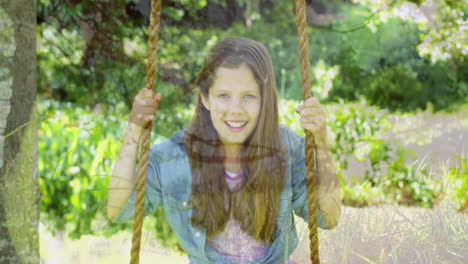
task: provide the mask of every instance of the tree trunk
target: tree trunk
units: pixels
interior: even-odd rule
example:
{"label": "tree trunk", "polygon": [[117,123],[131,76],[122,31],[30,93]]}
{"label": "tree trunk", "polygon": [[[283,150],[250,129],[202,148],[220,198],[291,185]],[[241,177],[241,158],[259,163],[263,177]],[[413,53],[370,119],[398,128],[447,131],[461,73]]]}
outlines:
{"label": "tree trunk", "polygon": [[39,194],[37,172],[37,118],[35,106],[36,90],[36,21],[35,0],[0,0],[0,263],[39,263],[39,238],[38,234],[39,204]]}

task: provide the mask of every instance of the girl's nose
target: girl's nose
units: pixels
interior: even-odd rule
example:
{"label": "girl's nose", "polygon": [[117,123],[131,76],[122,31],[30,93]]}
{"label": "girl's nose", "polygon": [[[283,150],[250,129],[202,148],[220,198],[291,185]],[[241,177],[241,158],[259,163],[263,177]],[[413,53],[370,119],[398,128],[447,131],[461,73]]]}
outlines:
{"label": "girl's nose", "polygon": [[232,112],[241,112],[243,110],[243,106],[241,100],[239,99],[235,99],[234,97],[231,101],[230,105],[229,106],[229,110]]}

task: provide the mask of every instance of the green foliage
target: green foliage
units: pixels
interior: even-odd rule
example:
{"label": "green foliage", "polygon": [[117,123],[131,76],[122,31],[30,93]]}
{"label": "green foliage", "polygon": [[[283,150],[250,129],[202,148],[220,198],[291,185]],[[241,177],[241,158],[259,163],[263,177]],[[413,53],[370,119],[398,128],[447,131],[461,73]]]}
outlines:
{"label": "green foliage", "polygon": [[[423,207],[432,207],[439,202],[443,194],[442,185],[438,180],[432,178],[422,161],[419,166],[407,165],[409,158],[410,152],[394,143],[389,143],[383,140],[383,136],[389,132],[390,124],[388,120],[388,114],[376,107],[370,106],[367,101],[361,99],[361,102],[352,104],[328,104],[324,106],[328,119],[329,144],[336,164],[344,204],[350,206],[371,206],[394,202],[399,204]],[[280,104],[280,121],[290,127],[302,136],[303,132],[298,123],[294,110],[301,102],[282,100]],[[361,162],[368,162],[371,166],[360,179],[352,178],[348,183],[343,176],[343,172],[348,168],[348,161],[352,156]],[[391,155],[392,151],[396,151],[396,158]]]}
{"label": "green foliage", "polygon": [[[348,160],[349,156],[355,156],[358,160],[362,161],[370,158],[373,168],[377,171],[381,161],[386,161],[389,159],[388,155],[389,147],[383,143],[382,136],[389,131],[390,125],[388,121],[386,112],[376,107],[370,106],[366,100],[362,98],[360,102],[345,104],[343,101],[338,104],[331,103],[323,106],[327,116],[328,140],[331,151],[334,155],[335,159],[338,163],[340,170],[345,170],[348,166]],[[294,110],[302,103],[300,101],[280,99],[279,108],[279,117],[280,123],[289,127],[301,136],[304,136],[304,131],[298,122],[299,116]]]}
{"label": "green foliage", "polygon": [[111,161],[115,159],[118,152],[116,141],[118,132],[123,130],[118,121],[113,117],[108,118],[96,116],[89,112],[69,104],[58,104],[52,101],[44,101],[39,104],[40,119],[39,128],[39,150],[40,156],[39,163],[40,189],[42,194],[41,211],[45,213],[46,220],[51,222],[52,230],[64,230],[67,226],[67,222],[71,227],[70,237],[77,238],[84,234],[92,234],[91,222],[102,211],[101,207],[105,199],[106,191],[103,187],[107,185]]}
{"label": "green foliage", "polygon": [[[421,31],[416,23],[393,17],[381,22],[376,15],[369,25],[353,32],[345,33],[309,28],[310,43],[309,52],[312,69],[312,94],[325,102],[353,101],[363,96],[372,104],[391,109],[407,111],[417,109],[425,109],[430,102],[436,110],[448,107],[451,103],[464,100],[468,94],[467,80],[462,73],[466,63],[453,64],[453,62],[441,61],[434,63],[420,55],[417,47],[420,42]],[[237,22],[223,36],[246,36],[263,42],[270,52],[275,69],[276,82],[280,93],[289,99],[300,99],[302,92],[298,58],[296,25],[294,19],[287,19],[279,25],[261,20],[256,22],[253,27],[248,28]],[[333,28],[346,30],[362,25],[371,14],[365,7],[346,7],[339,13],[344,19],[333,22]]]}
{"label": "green foliage", "polygon": [[455,168],[449,170],[448,174],[448,178],[451,185],[452,198],[456,206],[459,211],[465,211],[468,207],[468,157],[462,156],[458,158],[460,162],[459,167]]}
{"label": "green foliage", "polygon": [[285,125],[290,128],[297,133],[302,136],[304,136],[304,131],[301,127],[299,122],[298,121],[299,115],[295,110],[301,103],[300,101],[281,99],[280,97],[279,104],[279,123]]}
{"label": "green foliage", "polygon": [[383,185],[382,187],[386,198],[391,201],[395,201],[399,204],[408,205],[431,208],[435,206],[440,201],[443,196],[443,189],[442,182],[432,177],[426,167],[422,162],[417,167],[414,162],[412,165],[406,165],[406,161],[407,151],[400,147],[397,151],[397,158],[389,164],[387,174],[381,181]]}
{"label": "green foliage", "polygon": [[[366,100],[362,99],[359,103],[349,104],[342,102],[339,104],[331,104],[327,105],[327,112],[328,122],[327,124],[330,129],[329,141],[330,147],[340,165],[340,169],[346,169],[348,165],[347,160],[349,155],[355,155],[358,160],[366,159],[368,155],[372,156],[371,162],[373,167],[379,167],[378,161],[387,161],[387,156],[380,156],[388,152],[386,147],[382,145],[381,136],[388,131],[390,125],[387,120],[385,112],[376,107],[370,106]],[[387,152],[380,153],[382,150]]]}
{"label": "green foliage", "polygon": [[424,32],[421,36],[422,43],[417,47],[423,55],[429,57],[433,62],[441,60],[447,60],[463,62],[467,59],[466,43],[466,39],[464,25],[467,21],[467,14],[468,10],[467,5],[462,3],[463,1],[446,0],[444,1],[437,1],[436,5],[437,5],[432,15],[433,19],[432,24],[428,23],[420,23],[420,29]]}
{"label": "green foliage", "polygon": [[[450,103],[466,97],[466,80],[462,78],[456,79],[450,62],[441,61],[434,64],[420,56],[416,48],[419,42],[418,36],[420,33],[416,23],[395,18],[391,18],[384,22],[377,22],[366,28],[338,37],[336,42],[340,44],[332,54],[328,64],[340,66],[340,73],[334,81],[334,87],[331,92],[330,99],[346,98],[353,100],[363,95],[373,104],[395,110],[401,110],[405,111],[419,108],[424,109],[430,101],[436,110],[447,107]],[[352,24],[353,16],[348,14],[349,19],[340,23],[347,24]]]}
{"label": "green foliage", "polygon": [[118,153],[117,139],[122,137],[123,123],[112,116],[99,116],[69,104],[58,104],[52,101],[40,101],[39,106],[39,149],[40,157],[38,166],[39,170],[41,198],[41,212],[47,213],[42,215],[49,224],[52,231],[70,229],[70,237],[77,238],[85,234],[93,234],[92,221],[103,213],[103,205],[106,198],[107,191],[105,187],[108,183],[111,163]]}
{"label": "green foliage", "polygon": [[[461,51],[464,46],[458,36],[464,35],[455,32],[442,34],[438,45],[454,47],[459,51],[450,51],[458,60],[430,60],[421,56],[439,54],[427,44],[429,36],[436,35],[419,22],[381,10],[374,15],[369,11],[378,6],[373,2],[358,1],[366,6],[341,5],[336,2],[326,4],[328,10],[336,10],[338,17],[331,25],[335,30],[324,27],[309,27],[309,51],[313,74],[313,94],[324,101],[352,101],[364,96],[371,103],[394,110],[409,110],[426,107],[430,102],[436,110],[448,107],[452,102],[461,101],[468,97],[467,72],[468,64]],[[125,1],[114,2],[112,14],[116,14],[115,23],[106,22],[102,27],[107,27],[116,49],[109,52],[98,47],[90,52],[84,31],[77,23],[94,4],[86,1],[79,4],[62,6],[52,1],[39,1],[39,14],[48,14],[46,22],[39,25],[39,92],[60,100],[74,102],[81,106],[101,104],[113,105],[123,101],[129,108],[136,92],[144,86],[147,31],[143,22],[128,21],[117,14],[125,6]],[[209,26],[177,24],[179,20],[195,19],[202,12],[206,12],[207,1],[193,0],[167,4],[163,9],[163,14],[172,22],[161,28],[158,52],[158,86],[171,87],[180,91],[176,100],[185,104],[193,101],[193,85],[196,73],[199,69],[208,50],[219,40],[232,36],[243,36],[252,38],[264,43],[272,56],[277,84],[285,98],[298,100],[301,94],[296,25],[293,3],[273,0],[273,7],[261,10],[251,27],[246,27],[240,20],[225,30]],[[459,6],[447,2],[441,10],[445,15],[435,15],[436,22],[444,25],[444,30],[456,30],[466,14]],[[366,27],[347,33],[340,33],[367,23]],[[391,8],[395,8],[406,1],[398,1]],[[242,8],[247,2],[238,2]]]}
{"label": "green foliage", "polygon": [[[411,165],[407,165],[407,159],[408,151],[402,148],[397,148],[397,158],[389,158],[388,151],[381,154],[387,157],[387,161],[382,163],[387,167],[385,172],[378,170],[371,173],[367,171],[363,179],[352,178],[349,183],[340,179],[343,201],[344,205],[357,207],[372,206],[388,203],[394,203],[402,205],[428,208],[432,208],[441,201],[444,195],[443,183],[439,180],[433,178],[423,164],[423,160],[416,168],[416,162]],[[390,150],[390,146],[386,146],[386,149]]]}
{"label": "green foliage", "polygon": [[[86,44],[84,37],[75,29],[60,29],[54,21],[50,21],[48,25],[43,25],[39,39],[39,47],[38,55],[40,75],[39,82],[40,91],[48,97],[54,97],[62,101],[73,102],[82,107],[89,105],[93,106],[99,103],[110,106],[123,102],[130,108],[135,95],[145,84],[145,70],[147,43],[148,35],[143,31],[127,31],[118,37],[123,42],[125,56],[128,56],[128,62],[112,61],[96,58],[94,64],[84,67],[83,57]],[[172,92],[161,92],[175,97],[173,98],[164,97],[166,102],[188,103],[193,101],[193,95],[189,93],[193,88],[196,73],[200,67],[207,52],[218,40],[216,30],[205,30],[174,27],[163,27],[161,31],[158,52],[158,62],[157,90],[170,88],[176,90]],[[197,39],[196,43],[192,39]]]}
{"label": "green foliage", "polygon": [[342,203],[347,206],[355,207],[376,206],[384,203],[383,196],[384,198],[383,190],[375,185],[369,180],[360,181],[356,181],[351,183],[341,182],[341,187]]}
{"label": "green foliage", "polygon": [[162,87],[158,90],[162,95],[162,99],[158,109],[157,120],[153,128],[153,132],[163,138],[167,138],[171,137],[173,133],[181,129],[188,127],[190,121],[191,121],[195,107],[195,103],[185,104],[181,104],[179,100],[180,96],[180,90],[175,89],[175,87],[171,86]]}
{"label": "green foliage", "polygon": [[[111,172],[112,163],[116,160],[126,126],[127,117],[121,117],[122,110],[118,106],[114,113],[100,113],[81,108],[73,104],[67,103],[59,103],[49,100],[40,100],[38,109],[40,114],[39,123],[39,149],[40,157],[38,166],[39,170],[41,198],[41,219],[52,232],[66,230],[70,238],[77,239],[86,234],[101,234],[105,236],[110,236],[123,229],[131,229],[130,223],[113,223],[108,220],[106,213],[107,190]],[[158,112],[157,130],[165,133],[155,133],[156,137],[152,139],[153,143],[161,142],[178,130],[191,118],[193,110],[180,106],[175,114],[162,111]],[[160,238],[164,246],[179,248],[177,240],[165,218],[164,211],[159,208],[150,216],[157,238]]]}

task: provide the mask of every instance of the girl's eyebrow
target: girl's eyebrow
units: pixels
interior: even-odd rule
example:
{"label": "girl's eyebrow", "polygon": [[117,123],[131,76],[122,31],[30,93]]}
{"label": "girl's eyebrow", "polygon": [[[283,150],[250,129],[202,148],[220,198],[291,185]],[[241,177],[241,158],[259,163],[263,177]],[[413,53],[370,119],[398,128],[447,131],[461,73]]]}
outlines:
{"label": "girl's eyebrow", "polygon": [[[244,90],[246,91],[242,91],[241,93],[258,93],[254,90]],[[222,89],[219,90],[215,92],[218,93],[224,92],[227,93],[231,93],[231,91]]]}

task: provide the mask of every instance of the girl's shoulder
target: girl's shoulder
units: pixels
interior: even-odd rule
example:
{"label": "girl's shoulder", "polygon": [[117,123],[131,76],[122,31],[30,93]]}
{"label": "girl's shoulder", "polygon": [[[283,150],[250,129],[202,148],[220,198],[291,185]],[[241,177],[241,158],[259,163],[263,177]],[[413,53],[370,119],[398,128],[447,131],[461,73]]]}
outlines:
{"label": "girl's shoulder", "polygon": [[296,152],[297,148],[303,147],[304,145],[304,138],[302,137],[290,128],[285,125],[281,124],[280,125],[280,129],[282,138],[286,148],[290,154]]}
{"label": "girl's shoulder", "polygon": [[184,135],[184,130],[182,130],[177,132],[170,138],[158,143],[151,146],[151,150],[150,155],[158,160],[169,160],[179,158],[184,158],[186,154],[183,143]]}

